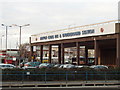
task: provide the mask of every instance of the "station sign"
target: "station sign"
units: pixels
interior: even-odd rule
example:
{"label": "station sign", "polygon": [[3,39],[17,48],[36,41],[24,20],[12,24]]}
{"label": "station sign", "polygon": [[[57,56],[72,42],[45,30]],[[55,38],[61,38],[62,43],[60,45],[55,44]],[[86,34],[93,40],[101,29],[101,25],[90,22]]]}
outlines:
{"label": "station sign", "polygon": [[108,23],[106,24],[105,22],[105,24],[90,26],[89,27],[77,28],[71,29],[61,30],[50,32],[42,33],[34,35],[31,36],[31,43],[44,42],[50,41],[61,40],[68,39],[79,38],[93,36],[103,35],[112,34],[116,33],[115,27],[115,23]]}

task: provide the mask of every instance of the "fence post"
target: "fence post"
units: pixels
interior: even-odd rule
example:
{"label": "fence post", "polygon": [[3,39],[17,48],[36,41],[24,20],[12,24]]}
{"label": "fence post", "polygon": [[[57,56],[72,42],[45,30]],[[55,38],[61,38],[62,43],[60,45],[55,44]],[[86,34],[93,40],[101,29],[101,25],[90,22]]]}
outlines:
{"label": "fence post", "polygon": [[104,75],[105,75],[105,82],[108,82],[106,81],[107,79],[106,71]]}
{"label": "fence post", "polygon": [[86,84],[88,80],[88,72],[86,70]]}
{"label": "fence post", "polygon": [[47,79],[46,74],[46,70],[44,76],[45,74],[45,84],[46,82],[46,77]]}
{"label": "fence post", "polygon": [[67,88],[67,83],[68,79],[67,70],[66,72],[66,86]]}
{"label": "fence post", "polygon": [[24,81],[24,72],[22,72],[22,85]]}

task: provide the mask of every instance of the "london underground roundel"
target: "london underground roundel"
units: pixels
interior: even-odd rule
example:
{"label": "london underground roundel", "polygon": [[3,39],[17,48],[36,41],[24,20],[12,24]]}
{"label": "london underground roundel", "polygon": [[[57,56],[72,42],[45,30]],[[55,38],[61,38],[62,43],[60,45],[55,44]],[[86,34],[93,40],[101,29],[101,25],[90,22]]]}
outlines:
{"label": "london underground roundel", "polygon": [[104,32],[104,29],[102,28],[99,30],[102,32]]}

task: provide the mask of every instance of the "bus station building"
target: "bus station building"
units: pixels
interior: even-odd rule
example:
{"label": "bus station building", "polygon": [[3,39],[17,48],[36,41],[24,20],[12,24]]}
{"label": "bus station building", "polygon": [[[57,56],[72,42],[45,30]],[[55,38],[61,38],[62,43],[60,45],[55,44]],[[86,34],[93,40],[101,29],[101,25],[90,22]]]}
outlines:
{"label": "bus station building", "polygon": [[77,65],[81,65],[80,60],[81,62],[80,53],[80,47],[83,46],[85,47],[85,63],[87,66],[88,62],[88,50],[90,49],[94,49],[94,64],[97,65],[106,65],[111,66],[120,67],[120,24],[117,20],[114,20],[110,21],[99,23],[87,25],[81,26],[79,26],[68,28],[63,29],[54,31],[47,32],[33,35],[31,35],[30,40],[31,54],[31,58],[33,57],[34,47],[35,47],[39,46],[40,48],[39,55],[40,53],[40,59],[42,63],[43,57],[43,49],[47,44],[49,51],[49,56],[48,54],[49,63],[52,63],[52,55],[51,57],[52,47],[53,45],[57,45],[58,47],[58,63],[60,64],[64,64],[65,62],[65,56],[64,51],[65,53],[65,48],[77,47],[76,48],[76,59]]}

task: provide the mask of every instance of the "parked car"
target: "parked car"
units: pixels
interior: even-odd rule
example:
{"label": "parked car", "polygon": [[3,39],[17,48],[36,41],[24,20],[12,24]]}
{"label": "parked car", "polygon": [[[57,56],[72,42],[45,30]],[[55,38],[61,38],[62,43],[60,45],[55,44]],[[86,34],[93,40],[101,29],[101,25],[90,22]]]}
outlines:
{"label": "parked car", "polygon": [[70,64],[67,64],[63,65],[63,68],[69,69],[72,68],[76,68],[75,65]]}
{"label": "parked car", "polygon": [[60,64],[55,64],[54,67],[56,68],[58,68],[62,65]]}
{"label": "parked car", "polygon": [[62,64],[58,67],[61,68],[69,69],[72,68],[76,68],[75,65],[69,64]]}
{"label": "parked car", "polygon": [[43,63],[39,65],[39,68],[45,68],[43,67],[47,68],[51,68],[55,66],[54,65],[49,63]]}
{"label": "parked car", "polygon": [[3,69],[12,69],[17,67],[11,64],[0,64],[0,68]]}
{"label": "parked car", "polygon": [[64,66],[64,64],[59,64],[61,65],[57,68],[63,68]]}
{"label": "parked car", "polygon": [[21,62],[20,64],[20,68],[24,67],[24,65],[28,62]]}
{"label": "parked car", "polygon": [[90,67],[90,68],[97,69],[108,69],[108,66],[102,65],[93,65],[91,66]]}
{"label": "parked car", "polygon": [[38,68],[41,63],[39,62],[28,62],[23,65],[25,66],[21,68],[25,69],[29,69],[34,68]]}
{"label": "parked car", "polygon": [[89,66],[85,65],[75,65],[76,68],[89,68]]}
{"label": "parked car", "polygon": [[83,68],[85,66],[79,65],[75,65],[76,68]]}

